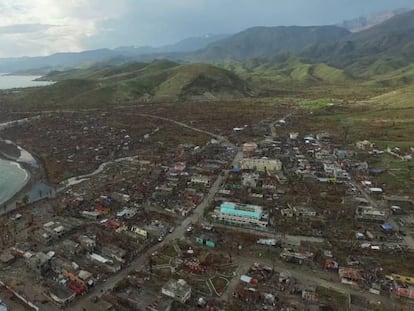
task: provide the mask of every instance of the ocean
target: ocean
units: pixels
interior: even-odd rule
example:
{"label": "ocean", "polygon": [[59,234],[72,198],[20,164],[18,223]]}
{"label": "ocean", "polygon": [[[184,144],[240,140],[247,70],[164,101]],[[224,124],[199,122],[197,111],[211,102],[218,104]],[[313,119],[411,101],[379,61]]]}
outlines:
{"label": "ocean", "polygon": [[0,90],[3,90],[16,88],[35,87],[44,86],[49,85],[54,83],[50,81],[34,81],[35,79],[40,78],[40,76],[26,75],[7,75],[0,73]]}
{"label": "ocean", "polygon": [[1,159],[0,160],[0,204],[1,204],[8,200],[24,187],[27,182],[29,178],[29,174],[17,163]]}

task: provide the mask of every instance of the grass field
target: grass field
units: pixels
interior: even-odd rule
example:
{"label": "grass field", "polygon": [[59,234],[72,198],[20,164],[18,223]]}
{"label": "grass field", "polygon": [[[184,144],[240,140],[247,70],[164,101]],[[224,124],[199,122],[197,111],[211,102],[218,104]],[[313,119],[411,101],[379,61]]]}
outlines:
{"label": "grass field", "polygon": [[316,290],[317,295],[327,301],[331,304],[336,307],[336,310],[348,310],[348,297],[341,293],[329,288],[318,286]]}

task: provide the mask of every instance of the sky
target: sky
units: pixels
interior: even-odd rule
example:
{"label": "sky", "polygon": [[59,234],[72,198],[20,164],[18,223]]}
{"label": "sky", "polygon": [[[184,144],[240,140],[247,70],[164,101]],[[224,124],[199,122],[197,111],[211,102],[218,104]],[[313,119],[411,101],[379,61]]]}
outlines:
{"label": "sky", "polygon": [[210,33],[217,34],[231,34],[253,26],[306,25],[320,25],[331,24],[385,10],[403,8],[414,8],[414,0],[0,0],[0,57],[11,57],[47,55],[57,52],[73,52],[101,48],[113,48],[121,46],[157,46],[173,43],[189,37],[200,36]]}

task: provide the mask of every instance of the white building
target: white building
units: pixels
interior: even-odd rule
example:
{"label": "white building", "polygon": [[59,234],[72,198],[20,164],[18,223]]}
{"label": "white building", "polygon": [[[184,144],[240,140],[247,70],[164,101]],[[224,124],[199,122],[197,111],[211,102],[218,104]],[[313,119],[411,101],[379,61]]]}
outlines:
{"label": "white building", "polygon": [[259,174],[257,173],[243,173],[242,176],[242,185],[245,187],[249,187],[256,188],[256,185],[259,179]]}
{"label": "white building", "polygon": [[242,169],[251,170],[262,171],[260,172],[269,171],[279,171],[282,169],[282,165],[281,161],[277,159],[257,158],[252,159],[248,158],[245,158],[240,161],[240,168]]}
{"label": "white building", "polygon": [[356,147],[361,150],[369,150],[373,148],[374,146],[372,142],[371,144],[371,142],[367,140],[362,140],[364,141],[360,141],[356,142]]}
{"label": "white building", "polygon": [[384,223],[385,220],[387,215],[385,211],[383,210],[377,209],[371,206],[360,206],[362,205],[358,206],[355,212],[355,218],[360,221],[370,222],[375,223]]}
{"label": "white building", "polygon": [[162,294],[163,294],[180,302],[183,303],[187,302],[191,296],[191,286],[187,284],[186,280],[181,279],[177,280],[172,279],[166,283],[162,288]]}
{"label": "white building", "polygon": [[191,177],[191,183],[200,184],[208,186],[210,184],[210,180],[208,176],[200,175],[196,175]]}
{"label": "white building", "polygon": [[268,221],[269,215],[263,212],[263,208],[261,206],[242,204],[238,204],[230,202],[225,202],[220,205],[218,212],[218,216],[219,220],[226,222],[243,225],[254,225],[262,227],[266,227],[268,225]]}
{"label": "white building", "polygon": [[249,143],[244,143],[242,149],[244,153],[251,153],[255,152],[258,147],[258,145],[256,143],[252,142],[247,142]]}

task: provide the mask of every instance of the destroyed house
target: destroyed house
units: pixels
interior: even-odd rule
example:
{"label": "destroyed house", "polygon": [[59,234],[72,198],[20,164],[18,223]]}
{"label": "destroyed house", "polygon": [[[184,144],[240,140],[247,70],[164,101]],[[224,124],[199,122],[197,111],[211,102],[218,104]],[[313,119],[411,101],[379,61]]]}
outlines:
{"label": "destroyed house", "polygon": [[382,224],[384,223],[386,219],[386,215],[385,211],[373,208],[372,206],[358,206],[355,212],[355,217],[358,221],[371,223],[375,223]]}
{"label": "destroyed house", "polygon": [[162,288],[162,294],[163,294],[173,299],[182,303],[184,303],[188,301],[191,296],[191,286],[187,284],[186,280],[181,279],[177,280],[172,279],[166,283]]}
{"label": "destroyed house", "polygon": [[50,259],[46,254],[42,252],[39,252],[31,256],[26,259],[26,263],[29,268],[34,271],[41,275],[44,275],[50,268]]}

